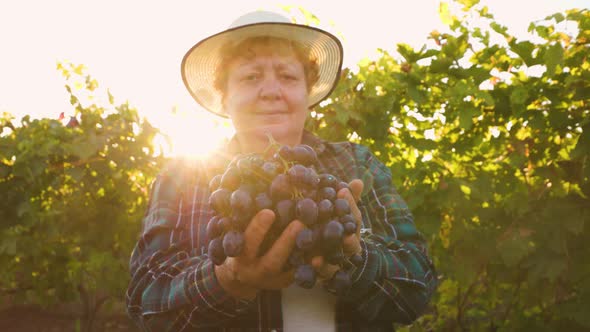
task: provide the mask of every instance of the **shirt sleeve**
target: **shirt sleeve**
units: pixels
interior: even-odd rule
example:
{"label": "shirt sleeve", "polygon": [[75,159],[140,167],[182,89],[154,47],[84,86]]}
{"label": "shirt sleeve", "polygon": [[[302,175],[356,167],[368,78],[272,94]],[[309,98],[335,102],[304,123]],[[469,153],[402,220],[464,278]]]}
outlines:
{"label": "shirt sleeve", "polygon": [[391,171],[377,159],[366,147],[357,145],[357,159],[358,165],[357,176],[362,179],[365,185],[359,208],[363,217],[363,224],[361,230],[362,262],[351,271],[353,285],[350,292],[344,296],[343,301],[352,304],[366,320],[387,320],[408,325],[419,317],[425,310],[437,284],[434,266],[428,255],[424,238],[416,229],[411,212],[392,184]]}
{"label": "shirt sleeve", "polygon": [[[221,287],[214,273],[214,266],[206,253],[202,253],[200,244],[195,246],[195,224],[205,221],[190,221],[203,215],[195,212],[196,206],[195,198],[200,191],[203,197],[208,196],[208,189],[204,183],[199,185],[198,181],[190,181],[182,174],[191,173],[173,166],[164,170],[156,179],[152,185],[147,212],[142,221],[142,235],[136,244],[131,256],[130,263],[131,280],[128,286],[126,297],[127,309],[129,315],[143,331],[178,331],[187,326],[203,328],[218,326],[246,311],[253,301],[235,300]],[[194,196],[192,202],[184,201],[182,193],[188,181],[194,183]],[[189,222],[184,221],[188,210]]]}

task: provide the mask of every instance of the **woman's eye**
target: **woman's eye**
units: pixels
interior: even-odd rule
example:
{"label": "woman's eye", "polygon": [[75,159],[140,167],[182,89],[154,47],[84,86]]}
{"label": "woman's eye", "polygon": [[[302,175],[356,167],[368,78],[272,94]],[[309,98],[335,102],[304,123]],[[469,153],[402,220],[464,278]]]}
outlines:
{"label": "woman's eye", "polygon": [[281,74],[281,77],[286,80],[297,80],[297,77],[295,75],[284,73],[286,74]]}
{"label": "woman's eye", "polygon": [[255,73],[249,73],[251,74],[244,75],[243,78],[244,81],[252,81],[257,80],[260,76],[259,74]]}

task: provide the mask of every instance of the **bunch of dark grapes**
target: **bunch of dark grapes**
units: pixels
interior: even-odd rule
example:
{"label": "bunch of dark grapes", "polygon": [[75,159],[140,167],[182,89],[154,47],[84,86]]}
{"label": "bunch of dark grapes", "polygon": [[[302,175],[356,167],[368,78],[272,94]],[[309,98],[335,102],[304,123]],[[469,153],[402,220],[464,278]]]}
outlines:
{"label": "bunch of dark grapes", "polygon": [[226,258],[239,256],[244,246],[244,231],[255,214],[262,209],[272,209],[275,213],[275,220],[261,247],[260,255],[267,251],[291,221],[299,219],[306,227],[296,237],[296,247],[289,258],[286,269],[295,269],[295,281],[300,287],[311,288],[315,285],[317,276],[311,264],[311,257],[323,256],[327,263],[339,265],[340,269],[327,284],[327,288],[338,294],[342,294],[350,288],[351,282],[347,268],[360,261],[360,256],[356,255],[349,260],[344,255],[342,249],[342,241],[345,236],[356,232],[357,225],[347,200],[337,198],[337,191],[349,186],[331,174],[318,174],[314,168],[317,164],[317,154],[309,145],[299,145],[292,147],[282,145],[271,158],[266,159],[258,154],[241,155],[231,161],[223,173],[213,177],[209,185],[211,192],[209,203],[215,213],[207,224],[207,234],[210,240],[208,252],[210,258],[216,266],[222,264]]}

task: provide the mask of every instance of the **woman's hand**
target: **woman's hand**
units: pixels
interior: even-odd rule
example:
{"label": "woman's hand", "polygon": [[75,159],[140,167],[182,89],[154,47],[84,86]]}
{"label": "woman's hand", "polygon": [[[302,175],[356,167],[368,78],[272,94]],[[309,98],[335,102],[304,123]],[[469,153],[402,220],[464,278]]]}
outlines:
{"label": "woman's hand", "polygon": [[[349,257],[355,254],[360,254],[362,250],[360,242],[360,231],[362,223],[362,218],[361,213],[356,203],[359,201],[364,185],[360,179],[355,179],[349,183],[350,190],[346,189],[341,189],[337,194],[337,198],[342,198],[347,200],[357,224],[357,228],[356,233],[344,237],[342,244],[343,252],[346,257]],[[312,258],[312,265],[318,274],[320,280],[329,280],[340,268],[339,266],[326,263],[325,264],[323,256],[316,256]]]}
{"label": "woman's hand", "polygon": [[275,219],[275,215],[273,211],[266,209],[258,212],[253,218],[244,232],[245,243],[241,255],[237,257],[227,257],[223,264],[215,267],[215,273],[222,287],[236,298],[250,299],[254,298],[259,290],[266,289],[281,289],[290,285],[293,280],[293,271],[283,271],[283,267],[295,245],[295,239],[300,230],[305,227],[301,222],[296,220],[290,223],[270,249],[263,256],[258,257],[259,248]]}

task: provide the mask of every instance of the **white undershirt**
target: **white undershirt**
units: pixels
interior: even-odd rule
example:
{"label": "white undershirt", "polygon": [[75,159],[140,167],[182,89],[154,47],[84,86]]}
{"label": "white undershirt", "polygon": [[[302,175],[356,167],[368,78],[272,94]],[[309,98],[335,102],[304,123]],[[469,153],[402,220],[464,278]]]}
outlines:
{"label": "white undershirt", "polygon": [[282,290],[282,306],[283,328],[285,332],[297,332],[301,331],[310,332],[331,332],[335,331],[335,311],[336,297],[324,290],[318,281],[313,289],[305,289],[295,284],[293,284],[289,287]]}

